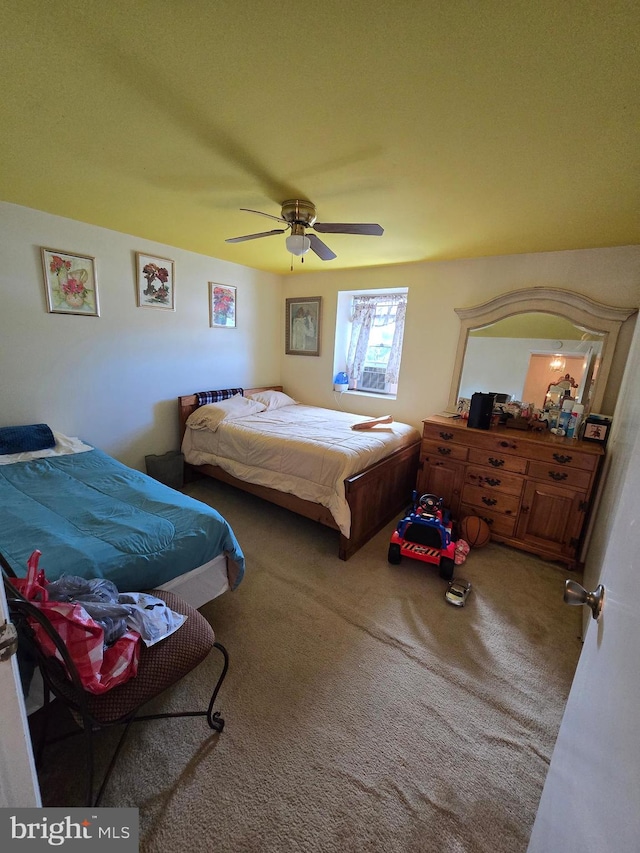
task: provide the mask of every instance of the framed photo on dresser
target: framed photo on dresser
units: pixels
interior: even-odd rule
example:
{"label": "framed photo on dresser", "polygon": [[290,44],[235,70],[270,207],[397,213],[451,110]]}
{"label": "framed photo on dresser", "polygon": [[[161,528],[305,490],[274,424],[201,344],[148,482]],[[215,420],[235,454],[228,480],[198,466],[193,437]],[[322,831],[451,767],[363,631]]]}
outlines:
{"label": "framed photo on dresser", "polygon": [[611,418],[606,416],[595,414],[590,414],[585,420],[582,438],[585,441],[595,442],[605,446],[608,440],[611,427]]}

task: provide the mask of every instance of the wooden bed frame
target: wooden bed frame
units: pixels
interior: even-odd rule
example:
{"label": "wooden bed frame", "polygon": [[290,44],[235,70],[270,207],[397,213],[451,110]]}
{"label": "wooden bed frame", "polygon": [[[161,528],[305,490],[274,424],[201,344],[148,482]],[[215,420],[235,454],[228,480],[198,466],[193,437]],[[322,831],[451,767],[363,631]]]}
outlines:
{"label": "wooden bed frame", "polygon": [[[340,559],[347,560],[409,504],[416,481],[420,444],[419,439],[414,443],[396,451],[385,459],[345,479],[345,494],[351,513],[351,534],[349,538],[340,533],[338,554]],[[218,466],[208,465],[193,466],[186,464],[187,471],[193,471],[227,483],[247,492],[337,530],[338,526],[327,508],[319,504],[270,488],[237,479]],[[198,408],[197,395],[179,396],[180,440],[182,441],[188,416]],[[245,395],[267,390],[283,390],[283,386],[267,386],[259,388],[244,389]]]}

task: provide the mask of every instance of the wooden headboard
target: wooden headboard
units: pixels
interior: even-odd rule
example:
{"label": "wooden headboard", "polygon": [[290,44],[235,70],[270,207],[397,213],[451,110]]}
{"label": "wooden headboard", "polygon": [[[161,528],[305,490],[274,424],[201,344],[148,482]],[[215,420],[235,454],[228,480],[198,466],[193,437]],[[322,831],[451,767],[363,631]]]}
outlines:
{"label": "wooden headboard", "polygon": [[[184,436],[186,425],[186,421],[190,414],[199,407],[196,393],[178,397],[179,408],[180,442]],[[243,389],[243,395],[245,396],[262,391],[269,390],[283,391],[283,386],[267,386]]]}

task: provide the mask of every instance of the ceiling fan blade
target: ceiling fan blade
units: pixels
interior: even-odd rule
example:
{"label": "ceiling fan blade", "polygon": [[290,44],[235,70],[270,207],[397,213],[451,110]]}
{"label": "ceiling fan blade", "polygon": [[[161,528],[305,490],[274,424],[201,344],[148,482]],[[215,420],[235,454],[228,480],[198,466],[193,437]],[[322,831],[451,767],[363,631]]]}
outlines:
{"label": "ceiling fan blade", "polygon": [[286,220],[281,217],[273,215],[259,211],[251,209],[241,208],[240,210],[244,212],[248,212],[253,213],[273,219],[280,222],[286,222]]}
{"label": "ceiling fan blade", "polygon": [[307,233],[306,235],[310,242],[312,251],[324,261],[335,259],[337,256],[322,240],[312,233]]}
{"label": "ceiling fan blade", "polygon": [[379,236],[383,234],[384,230],[379,224],[369,223],[320,223],[316,222],[312,227],[317,231],[322,233],[372,235]]}
{"label": "ceiling fan blade", "polygon": [[273,235],[285,233],[285,229],[275,229],[270,231],[262,232],[231,238],[226,239],[225,242],[230,243],[237,243],[254,239]]}

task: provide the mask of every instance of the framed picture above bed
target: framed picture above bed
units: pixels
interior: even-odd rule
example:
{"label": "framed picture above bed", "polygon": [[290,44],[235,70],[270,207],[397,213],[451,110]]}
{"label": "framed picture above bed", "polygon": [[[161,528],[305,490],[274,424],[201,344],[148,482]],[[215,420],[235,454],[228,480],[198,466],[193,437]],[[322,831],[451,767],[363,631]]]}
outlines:
{"label": "framed picture above bed", "polygon": [[47,309],[49,313],[73,314],[99,317],[99,307],[95,261],[93,257],[41,247]]}
{"label": "framed picture above bed", "polygon": [[285,354],[319,356],[320,350],[321,306],[322,297],[286,298]]}
{"label": "framed picture above bed", "polygon": [[144,307],[168,310],[175,310],[175,280],[174,261],[167,259],[136,252],[136,275],[137,303],[138,307]]}
{"label": "framed picture above bed", "polygon": [[219,328],[236,328],[236,287],[218,284],[213,282],[209,282],[209,301],[210,327]]}

